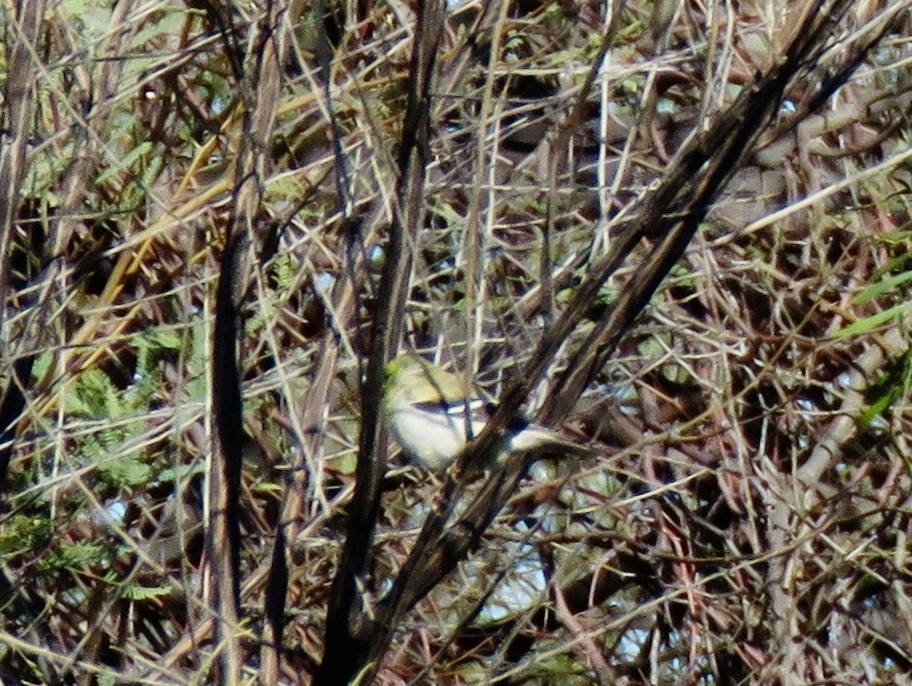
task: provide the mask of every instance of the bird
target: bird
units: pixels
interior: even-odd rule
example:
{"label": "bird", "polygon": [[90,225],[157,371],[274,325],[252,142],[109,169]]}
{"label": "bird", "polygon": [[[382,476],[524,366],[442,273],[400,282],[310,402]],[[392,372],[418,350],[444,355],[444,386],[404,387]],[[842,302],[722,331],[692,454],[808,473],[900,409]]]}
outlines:
{"label": "bird", "polygon": [[[480,434],[497,406],[475,396],[460,377],[414,354],[404,354],[390,361],[384,369],[383,410],[391,435],[408,458],[436,473],[444,472],[465,448],[468,442]],[[497,460],[503,461],[513,454],[527,451],[544,450],[551,454],[591,455],[593,450],[518,416],[508,424],[504,440],[498,451]]]}

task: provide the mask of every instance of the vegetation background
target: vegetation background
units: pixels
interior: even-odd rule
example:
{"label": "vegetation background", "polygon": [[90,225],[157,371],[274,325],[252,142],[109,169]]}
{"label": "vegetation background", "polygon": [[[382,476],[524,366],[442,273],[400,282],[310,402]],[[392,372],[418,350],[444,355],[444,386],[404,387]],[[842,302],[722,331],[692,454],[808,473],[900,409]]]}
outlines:
{"label": "vegetation background", "polygon": [[[3,141],[0,150],[0,481],[0,680],[5,684],[381,683],[386,684],[912,684],[912,498],[910,380],[912,16],[904,0],[629,1],[287,2],[23,0],[2,3]],[[397,348],[422,352],[472,379],[481,390],[552,425],[562,424],[598,452],[591,460],[521,461],[497,474],[479,447],[461,475],[437,478],[404,463],[375,424],[381,365]]]}

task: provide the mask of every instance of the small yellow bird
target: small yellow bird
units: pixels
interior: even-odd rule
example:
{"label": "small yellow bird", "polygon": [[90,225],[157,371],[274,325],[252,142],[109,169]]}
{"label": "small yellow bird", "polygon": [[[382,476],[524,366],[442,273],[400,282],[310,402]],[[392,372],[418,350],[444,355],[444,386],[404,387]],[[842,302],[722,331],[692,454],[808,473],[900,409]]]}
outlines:
{"label": "small yellow bird", "polygon": [[[436,472],[443,472],[464,449],[469,439],[473,439],[480,434],[495,408],[481,399],[473,396],[459,377],[415,355],[403,355],[390,362],[386,367],[383,394],[383,409],[392,435],[409,458]],[[591,450],[542,427],[532,424],[524,418],[517,418],[510,426],[498,459],[503,460],[512,453],[542,449],[557,453],[569,453],[582,456],[592,454]]]}

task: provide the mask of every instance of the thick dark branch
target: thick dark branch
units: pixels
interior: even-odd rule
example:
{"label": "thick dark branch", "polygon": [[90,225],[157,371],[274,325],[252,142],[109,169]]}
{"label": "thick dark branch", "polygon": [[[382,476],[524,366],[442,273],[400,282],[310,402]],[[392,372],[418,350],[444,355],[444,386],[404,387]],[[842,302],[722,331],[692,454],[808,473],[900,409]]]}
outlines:
{"label": "thick dark branch", "polygon": [[[315,686],[347,683],[369,663],[372,655],[382,654],[393,633],[373,623],[369,609],[362,606],[357,584],[366,577],[368,556],[379,509],[381,480],[386,464],[385,433],[380,420],[383,368],[396,350],[400,338],[411,269],[411,253],[424,217],[424,186],[429,154],[430,102],[437,48],[442,27],[444,8],[440,0],[419,3],[410,69],[412,75],[399,152],[398,204],[385,252],[385,264],[379,291],[378,308],[366,378],[362,391],[362,422],[355,490],[351,508],[349,525],[341,562],[334,579],[328,611],[324,656],[314,682]],[[370,679],[363,675],[361,683],[369,683]]]}

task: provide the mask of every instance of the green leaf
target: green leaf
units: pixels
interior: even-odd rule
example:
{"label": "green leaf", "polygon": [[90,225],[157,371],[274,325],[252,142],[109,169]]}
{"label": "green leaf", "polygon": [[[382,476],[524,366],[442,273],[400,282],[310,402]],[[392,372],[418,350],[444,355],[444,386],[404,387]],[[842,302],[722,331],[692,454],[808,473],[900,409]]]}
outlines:
{"label": "green leaf", "polygon": [[174,590],[169,586],[147,587],[132,585],[127,587],[123,591],[123,598],[136,601],[141,601],[171,595]]}
{"label": "green leaf", "polygon": [[897,359],[890,362],[885,371],[879,378],[864,391],[864,396],[869,405],[859,417],[858,424],[864,428],[870,426],[874,419],[882,414],[892,406],[897,400],[906,397],[912,381],[912,349]]}
{"label": "green leaf", "polygon": [[109,554],[104,546],[86,541],[77,541],[58,548],[43,560],[41,566],[50,571],[81,571],[81,568],[101,566],[109,563]]}
{"label": "green leaf", "polygon": [[860,305],[871,301],[883,295],[894,291],[901,285],[912,280],[912,271],[908,271],[900,274],[893,275],[881,281],[879,281],[868,286],[853,298],[853,302]]}
{"label": "green leaf", "polygon": [[834,338],[838,339],[853,336],[870,333],[892,320],[902,315],[912,307],[912,301],[908,301],[896,305],[884,311],[866,318],[860,319],[834,333]]}
{"label": "green leaf", "polygon": [[66,407],[70,413],[83,416],[90,419],[111,418],[118,417],[123,413],[120,393],[108,376],[98,368],[91,368],[85,370],[80,374],[72,392],[66,395]]}
{"label": "green leaf", "polygon": [[6,557],[26,552],[33,552],[46,546],[50,540],[54,530],[52,522],[47,517],[15,514],[6,521],[0,534],[0,553]]}
{"label": "green leaf", "polygon": [[145,140],[130,151],[120,160],[106,169],[96,180],[96,185],[101,185],[107,181],[116,174],[120,172],[129,170],[138,159],[152,152],[153,146],[151,142]]}
{"label": "green leaf", "polygon": [[106,480],[118,487],[125,486],[130,488],[147,484],[152,476],[152,470],[150,466],[142,461],[137,454],[127,456],[106,461],[99,466],[99,474]]}

